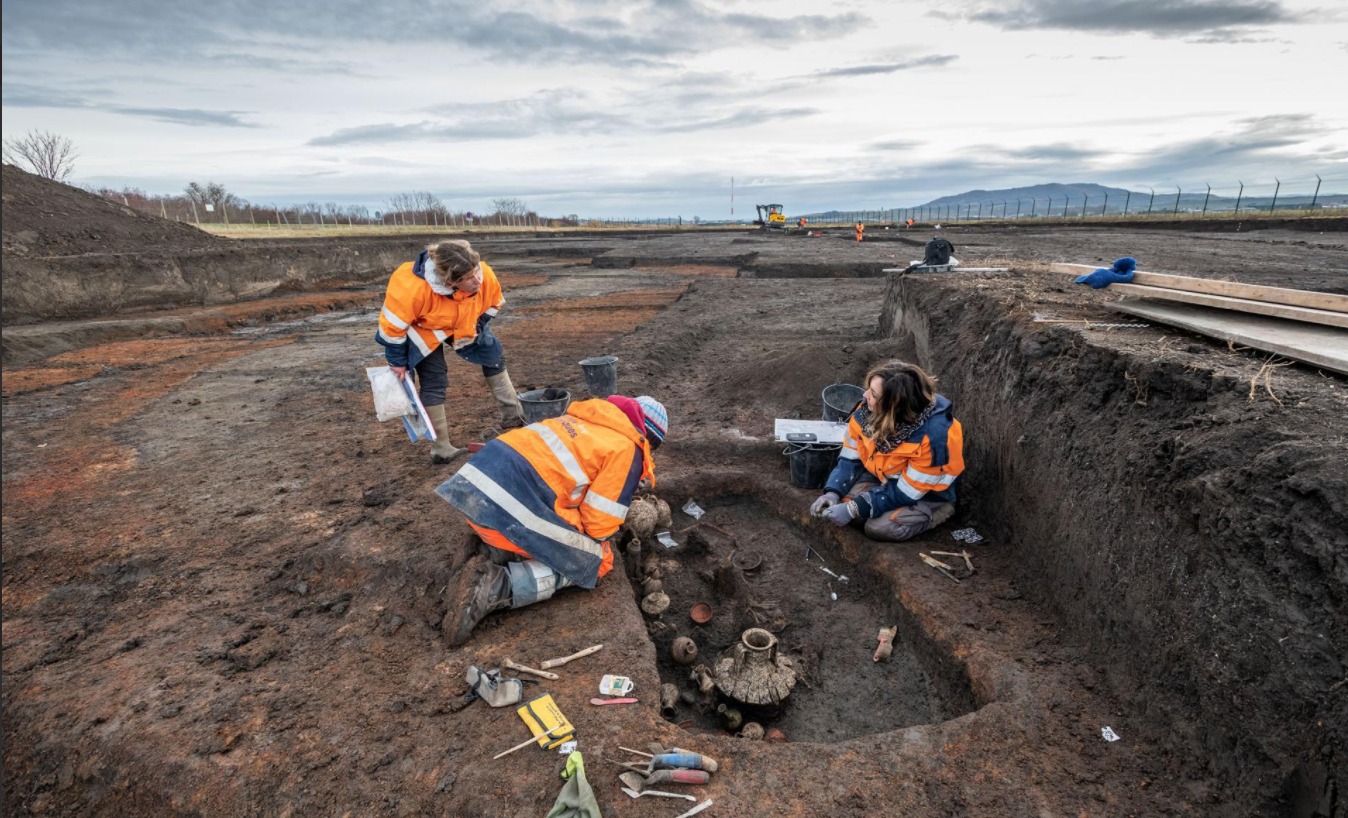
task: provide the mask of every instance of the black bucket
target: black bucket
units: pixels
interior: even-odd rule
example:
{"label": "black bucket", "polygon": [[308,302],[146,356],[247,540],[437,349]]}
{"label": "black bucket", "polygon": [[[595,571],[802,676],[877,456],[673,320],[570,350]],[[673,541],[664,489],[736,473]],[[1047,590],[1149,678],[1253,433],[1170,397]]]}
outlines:
{"label": "black bucket", "polygon": [[606,398],[616,393],[617,389],[617,363],[619,359],[615,356],[607,355],[584,359],[578,363],[582,369],[586,387],[591,396],[595,398]]}
{"label": "black bucket", "polygon": [[568,390],[557,388],[548,388],[519,393],[518,397],[523,411],[526,423],[533,423],[549,418],[561,416],[570,404],[570,394]]}
{"label": "black bucket", "polygon": [[841,450],[841,444],[814,444],[793,444],[784,453],[788,455],[792,485],[807,489],[822,489],[835,465]]}
{"label": "black bucket", "polygon": [[823,409],[823,420],[837,422],[846,422],[857,404],[864,397],[864,390],[860,387],[853,384],[843,383],[835,383],[825,388],[822,393]]}

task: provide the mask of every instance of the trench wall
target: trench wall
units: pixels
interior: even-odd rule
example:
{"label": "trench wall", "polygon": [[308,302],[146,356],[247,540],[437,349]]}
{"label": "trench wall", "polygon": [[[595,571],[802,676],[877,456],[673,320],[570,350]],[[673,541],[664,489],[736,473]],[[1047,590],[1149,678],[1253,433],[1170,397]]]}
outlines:
{"label": "trench wall", "polygon": [[1257,807],[1257,814],[1343,815],[1348,808],[1348,688],[1344,682],[1348,640],[1348,462],[1343,442],[1270,402],[1250,404],[1244,382],[1160,359],[1145,359],[1088,342],[1077,331],[1009,319],[1012,305],[932,279],[890,278],[879,329],[938,376],[964,425],[967,444],[963,505],[1016,551],[1020,589],[1056,612],[1065,630],[1089,647],[1114,690],[1142,717],[1173,737],[1179,751]]}
{"label": "trench wall", "polygon": [[50,321],[107,317],[134,311],[227,303],[268,295],[280,290],[305,290],[323,283],[368,281],[383,278],[433,237],[400,236],[383,239],[327,241],[223,242],[221,247],[204,250],[93,254],[52,257],[5,256],[3,263],[3,296],[0,319],[5,326]]}

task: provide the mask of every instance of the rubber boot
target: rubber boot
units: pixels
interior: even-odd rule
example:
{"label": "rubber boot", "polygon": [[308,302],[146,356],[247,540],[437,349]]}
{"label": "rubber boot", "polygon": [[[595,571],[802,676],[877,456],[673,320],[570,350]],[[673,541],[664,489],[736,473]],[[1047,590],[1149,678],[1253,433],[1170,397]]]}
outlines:
{"label": "rubber boot", "polygon": [[487,381],[493,396],[501,407],[501,428],[506,429],[518,428],[524,425],[524,414],[514,386],[506,370],[496,375],[488,377]]}
{"label": "rubber boot", "polygon": [[471,557],[458,572],[448,597],[448,609],[442,622],[442,631],[450,646],[458,646],[467,640],[476,626],[491,612],[510,608],[512,595],[509,570],[493,563],[480,554]]}
{"label": "rubber boot", "polygon": [[944,523],[954,516],[955,511],[955,507],[954,503],[948,503],[938,507],[932,515],[930,528],[933,528]]}
{"label": "rubber boot", "polygon": [[433,463],[440,464],[448,463],[467,453],[467,449],[457,448],[450,442],[444,404],[424,407],[436,434],[436,438],[431,448],[431,459]]}

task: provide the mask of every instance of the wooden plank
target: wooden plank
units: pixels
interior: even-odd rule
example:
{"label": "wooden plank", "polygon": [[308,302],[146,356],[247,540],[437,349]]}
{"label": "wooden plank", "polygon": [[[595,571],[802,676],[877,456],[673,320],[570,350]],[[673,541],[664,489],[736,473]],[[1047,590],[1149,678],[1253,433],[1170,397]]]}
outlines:
{"label": "wooden plank", "polygon": [[1235,314],[1229,311],[1199,306],[1149,300],[1123,300],[1110,305],[1113,309],[1213,337],[1308,363],[1348,377],[1348,334],[1337,329],[1270,317]]}
{"label": "wooden plank", "polygon": [[[1244,284],[1235,282],[1141,271],[1136,271],[1132,283],[1136,285],[1144,285],[1191,292],[1198,292],[1338,312],[1348,314],[1348,296],[1337,294],[1261,285]],[[1052,272],[1080,275],[1092,272],[1097,266],[1067,263],[1054,263],[1049,266]]]}
{"label": "wooden plank", "polygon": [[1288,319],[1348,329],[1348,314],[1260,301],[1130,284],[1113,284],[1106,290],[1120,292],[1125,295],[1189,303],[1223,309]]}

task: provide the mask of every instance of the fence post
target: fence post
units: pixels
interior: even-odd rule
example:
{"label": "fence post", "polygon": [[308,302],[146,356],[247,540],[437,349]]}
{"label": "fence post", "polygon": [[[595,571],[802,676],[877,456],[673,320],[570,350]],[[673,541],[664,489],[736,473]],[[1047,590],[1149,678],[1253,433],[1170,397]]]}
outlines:
{"label": "fence post", "polygon": [[1322,181],[1320,177],[1316,173],[1317,183],[1313,197],[1312,201],[1310,204],[1309,209],[1314,209],[1316,205],[1318,198],[1318,191],[1320,188]]}
{"label": "fence post", "polygon": [[1243,182],[1238,180],[1238,183],[1240,186],[1237,199],[1235,206],[1234,213],[1238,215],[1241,202],[1243,195]]}
{"label": "fence post", "polygon": [[1021,201],[1018,197],[1017,202],[1017,214],[1015,218],[1018,220],[1021,214]]}
{"label": "fence post", "polygon": [[1070,196],[1065,195],[1064,204],[1064,209],[1062,215],[1063,219],[1068,218],[1069,214],[1068,209],[1070,205]]}
{"label": "fence post", "polygon": [[1155,196],[1154,188],[1149,188],[1151,192],[1149,203],[1147,210],[1147,215],[1151,214]]}
{"label": "fence post", "polygon": [[1083,206],[1081,216],[1083,219],[1086,217],[1088,202],[1089,194],[1083,194]]}
{"label": "fence post", "polygon": [[1108,197],[1107,190],[1104,194],[1104,202],[1102,206],[1101,216],[1103,217],[1107,215]]}
{"label": "fence post", "polygon": [[194,217],[194,220],[199,227],[200,224],[199,215],[194,200],[190,200]]}
{"label": "fence post", "polygon": [[1210,197],[1210,193],[1211,189],[1210,184],[1207,184],[1207,189],[1201,215],[1205,216],[1209,201]]}
{"label": "fence post", "polygon": [[1177,216],[1181,197],[1182,193],[1182,189],[1177,185],[1177,195],[1172,215]]}
{"label": "fence post", "polygon": [[1123,211],[1123,216],[1127,218],[1131,196],[1131,191],[1126,191],[1125,207]]}
{"label": "fence post", "polygon": [[1270,207],[1270,214],[1273,214],[1275,208],[1278,195],[1280,188],[1280,180],[1275,177],[1276,186],[1272,201]]}

